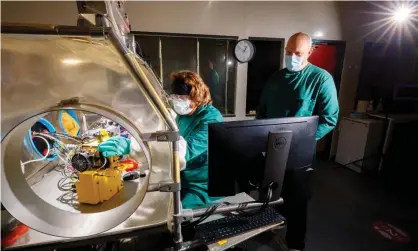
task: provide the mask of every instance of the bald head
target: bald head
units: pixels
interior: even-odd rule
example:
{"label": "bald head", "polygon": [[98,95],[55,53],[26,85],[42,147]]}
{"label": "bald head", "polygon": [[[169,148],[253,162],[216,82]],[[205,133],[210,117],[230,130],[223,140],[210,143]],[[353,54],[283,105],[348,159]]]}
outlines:
{"label": "bald head", "polygon": [[303,67],[307,65],[308,63],[307,59],[310,55],[312,51],[312,41],[311,37],[307,34],[302,32],[300,32],[291,36],[288,41],[286,47],[286,56],[295,56],[303,58]]}
{"label": "bald head", "polygon": [[312,46],[312,39],[308,34],[301,32],[297,32],[299,33],[296,33],[289,38],[288,44],[289,46],[289,43],[297,44],[298,43],[302,45],[307,45],[310,49]]}

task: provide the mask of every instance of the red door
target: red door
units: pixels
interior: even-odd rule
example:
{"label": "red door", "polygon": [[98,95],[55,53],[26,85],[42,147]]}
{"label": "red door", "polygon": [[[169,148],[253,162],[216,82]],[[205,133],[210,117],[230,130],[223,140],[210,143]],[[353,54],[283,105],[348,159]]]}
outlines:
{"label": "red door", "polygon": [[334,75],[336,69],[337,63],[337,47],[334,45],[314,45],[314,49],[308,61],[314,65],[326,70],[332,75]]}

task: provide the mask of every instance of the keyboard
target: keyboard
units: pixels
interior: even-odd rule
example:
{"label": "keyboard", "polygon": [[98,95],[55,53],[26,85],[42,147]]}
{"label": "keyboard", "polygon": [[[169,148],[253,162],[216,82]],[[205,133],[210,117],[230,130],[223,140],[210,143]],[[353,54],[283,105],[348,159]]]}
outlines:
{"label": "keyboard", "polygon": [[285,218],[277,212],[274,208],[268,207],[263,211],[250,216],[246,215],[239,215],[229,216],[220,219],[197,225],[195,228],[197,237],[207,245],[209,245],[218,241],[227,239],[241,234],[258,228],[285,222]]}

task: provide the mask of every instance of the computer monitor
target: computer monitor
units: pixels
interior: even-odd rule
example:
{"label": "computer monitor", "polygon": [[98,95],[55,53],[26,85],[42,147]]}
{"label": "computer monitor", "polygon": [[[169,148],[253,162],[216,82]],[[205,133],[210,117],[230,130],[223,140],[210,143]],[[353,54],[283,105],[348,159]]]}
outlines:
{"label": "computer monitor", "polygon": [[209,172],[208,196],[232,196],[240,192],[248,192],[258,189],[261,194],[265,193],[266,186],[274,181],[276,188],[270,200],[279,199],[286,170],[306,168],[312,165],[314,156],[318,119],[317,115],[309,117],[297,117],[259,120],[237,121],[209,124],[208,149]]}

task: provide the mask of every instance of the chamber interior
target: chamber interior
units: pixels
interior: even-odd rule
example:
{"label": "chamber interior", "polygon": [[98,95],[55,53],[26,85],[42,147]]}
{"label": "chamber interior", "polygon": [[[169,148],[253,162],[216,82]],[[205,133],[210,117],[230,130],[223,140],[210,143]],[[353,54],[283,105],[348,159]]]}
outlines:
{"label": "chamber interior", "polygon": [[[126,59],[109,36],[95,36],[67,34],[58,27],[53,28],[61,35],[17,34],[1,34],[1,81],[2,157],[1,162],[2,203],[12,216],[29,227],[43,233],[65,237],[82,237],[98,234],[114,228],[149,227],[165,223],[168,218],[168,208],[171,197],[168,193],[147,193],[147,184],[171,180],[171,148],[168,142],[145,142],[141,140],[143,134],[166,130],[166,124],[155,104],[164,98],[164,93],[151,89],[159,87],[140,58],[137,65],[149,79],[145,82],[127,67]],[[116,171],[109,172],[109,165],[115,161],[96,154],[97,142],[116,136],[123,137],[129,135],[137,142],[131,145],[131,152],[117,159],[119,163],[127,159],[136,162],[141,170],[145,170],[146,176],[134,181],[126,182],[114,177]],[[75,187],[81,177],[91,180],[85,186],[82,200],[89,203],[80,203],[80,194]],[[68,105],[61,104],[74,99],[79,101]],[[150,93],[157,93],[161,96],[150,97]],[[104,196],[93,194],[98,189]],[[99,190],[106,187],[109,191]]]}
{"label": "chamber interior", "polygon": [[[127,130],[112,120],[94,113],[72,110],[50,112],[32,125],[25,140],[22,150],[21,164],[23,173],[28,184],[37,196],[46,202],[60,209],[76,213],[95,213],[115,208],[132,198],[146,183],[146,176],[149,175],[150,165],[145,153],[146,149],[137,142]],[[122,143],[129,142],[129,153],[122,155],[116,155],[111,157],[116,158],[114,162],[110,163],[110,158],[103,157],[103,153],[98,152],[98,146],[109,140],[113,143],[114,138],[123,138]],[[69,128],[74,128],[73,123],[66,123],[65,118],[62,114],[72,114],[74,119],[78,123],[79,132],[75,135],[70,134]],[[132,172],[140,177],[133,180],[123,180],[123,176]],[[125,146],[115,144],[115,149]],[[105,182],[103,186],[95,184]],[[104,189],[108,191],[103,195]]]}

